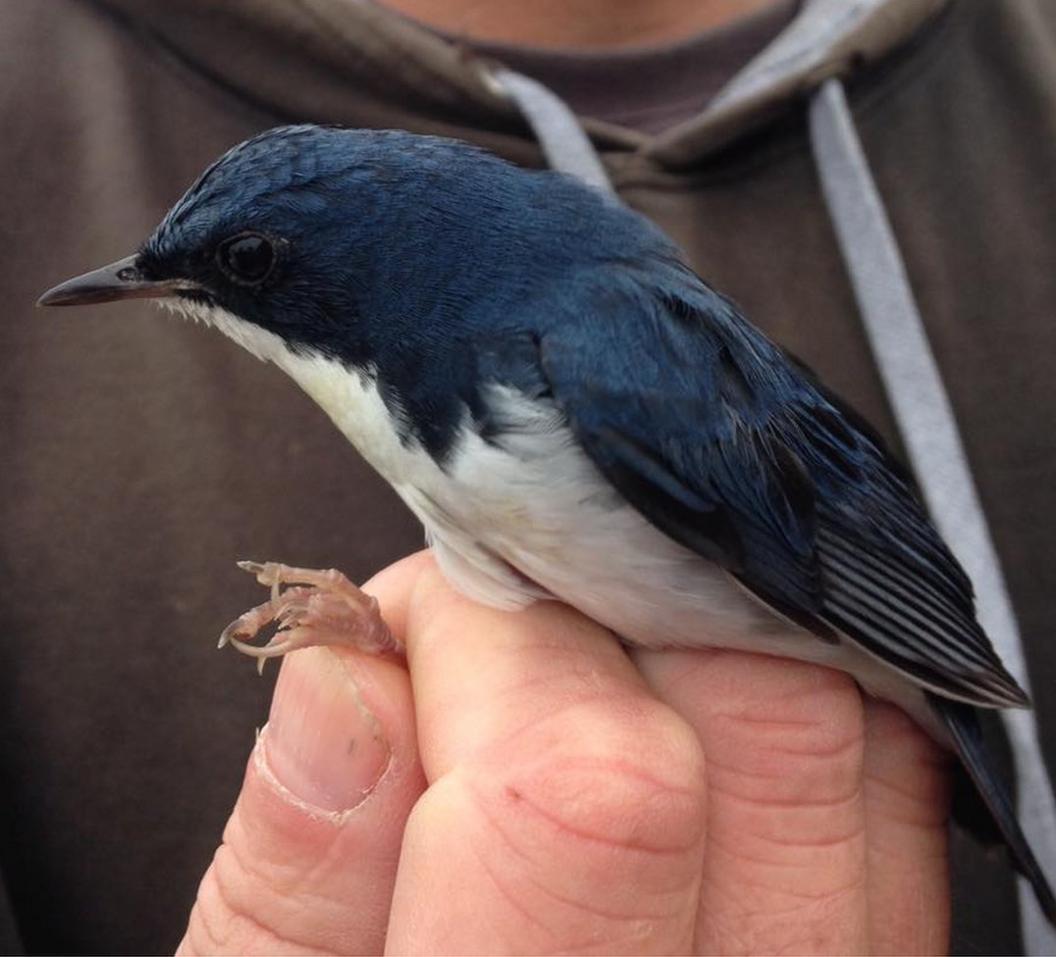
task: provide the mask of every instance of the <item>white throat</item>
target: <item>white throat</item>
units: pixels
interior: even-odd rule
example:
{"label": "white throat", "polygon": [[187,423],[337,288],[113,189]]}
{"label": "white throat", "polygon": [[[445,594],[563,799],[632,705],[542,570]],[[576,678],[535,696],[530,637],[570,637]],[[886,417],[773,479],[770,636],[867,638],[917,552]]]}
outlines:
{"label": "white throat", "polygon": [[374,468],[399,491],[401,484],[411,479],[420,468],[420,459],[429,457],[416,445],[402,440],[397,429],[398,420],[381,399],[373,376],[367,371],[357,373],[337,360],[315,351],[293,352],[280,336],[244,320],[219,307],[178,299],[159,301],[170,310],[216,329],[262,361],[274,363],[291,377],[326,413],[342,433]]}

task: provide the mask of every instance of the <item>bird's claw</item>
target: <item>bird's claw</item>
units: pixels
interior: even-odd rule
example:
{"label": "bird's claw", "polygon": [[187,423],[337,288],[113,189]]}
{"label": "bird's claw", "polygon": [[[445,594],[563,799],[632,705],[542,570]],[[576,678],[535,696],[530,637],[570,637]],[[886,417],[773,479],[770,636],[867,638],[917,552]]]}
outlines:
{"label": "bird's claw", "polygon": [[[258,670],[262,672],[265,660],[302,648],[318,645],[342,645],[376,653],[401,650],[381,617],[376,599],[364,593],[339,572],[295,568],[271,562],[238,561],[238,567],[256,577],[259,583],[271,589],[271,600],[245,613],[226,627],[220,635],[218,647],[230,645],[240,652],[257,659]],[[277,625],[276,633],[263,646],[249,643],[271,622]]]}

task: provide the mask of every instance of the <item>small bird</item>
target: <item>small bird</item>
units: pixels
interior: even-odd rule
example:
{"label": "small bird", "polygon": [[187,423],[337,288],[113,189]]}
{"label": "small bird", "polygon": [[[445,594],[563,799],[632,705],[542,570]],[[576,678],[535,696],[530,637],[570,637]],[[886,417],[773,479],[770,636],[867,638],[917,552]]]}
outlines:
{"label": "small bird", "polygon": [[[147,297],[218,330],[294,378],[421,520],[442,572],[463,593],[494,608],[519,609],[541,599],[565,601],[635,645],[654,647],[718,646],[789,657],[845,670],[868,692],[902,707],[932,736],[955,752],[1050,921],[1056,922],[1056,902],[981,746],[976,710],[1029,705],[975,619],[972,584],[930,523],[907,476],[866,423],[685,265],[672,241],[640,215],[561,173],[523,170],[467,143],[394,131],[360,131],[306,126],[276,128],[236,146],[204,172],[135,255],[55,287],[40,299],[42,305],[68,305]],[[339,574],[270,564],[240,563],[272,589],[272,600],[235,620],[221,638],[260,659],[310,644],[346,642],[381,651],[393,645],[374,602]],[[248,642],[272,620],[280,629],[266,647]]]}

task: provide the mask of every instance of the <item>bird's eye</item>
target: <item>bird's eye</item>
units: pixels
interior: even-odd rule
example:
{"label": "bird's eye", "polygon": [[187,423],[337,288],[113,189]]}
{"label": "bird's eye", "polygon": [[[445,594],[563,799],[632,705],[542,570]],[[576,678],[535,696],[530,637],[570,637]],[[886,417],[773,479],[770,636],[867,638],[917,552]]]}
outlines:
{"label": "bird's eye", "polygon": [[233,281],[242,285],[255,285],[264,281],[272,271],[276,260],[276,253],[274,245],[267,237],[254,233],[243,233],[225,240],[217,249],[217,261],[222,271]]}

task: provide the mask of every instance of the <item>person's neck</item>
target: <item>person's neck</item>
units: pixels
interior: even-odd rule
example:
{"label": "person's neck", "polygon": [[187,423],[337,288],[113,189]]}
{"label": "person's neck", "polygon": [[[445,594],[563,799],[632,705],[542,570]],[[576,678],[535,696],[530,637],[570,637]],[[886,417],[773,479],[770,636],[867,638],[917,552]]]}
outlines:
{"label": "person's neck", "polygon": [[754,13],[770,5],[775,0],[382,0],[383,4],[409,17],[446,33],[474,40],[553,48],[604,49],[672,43]]}

